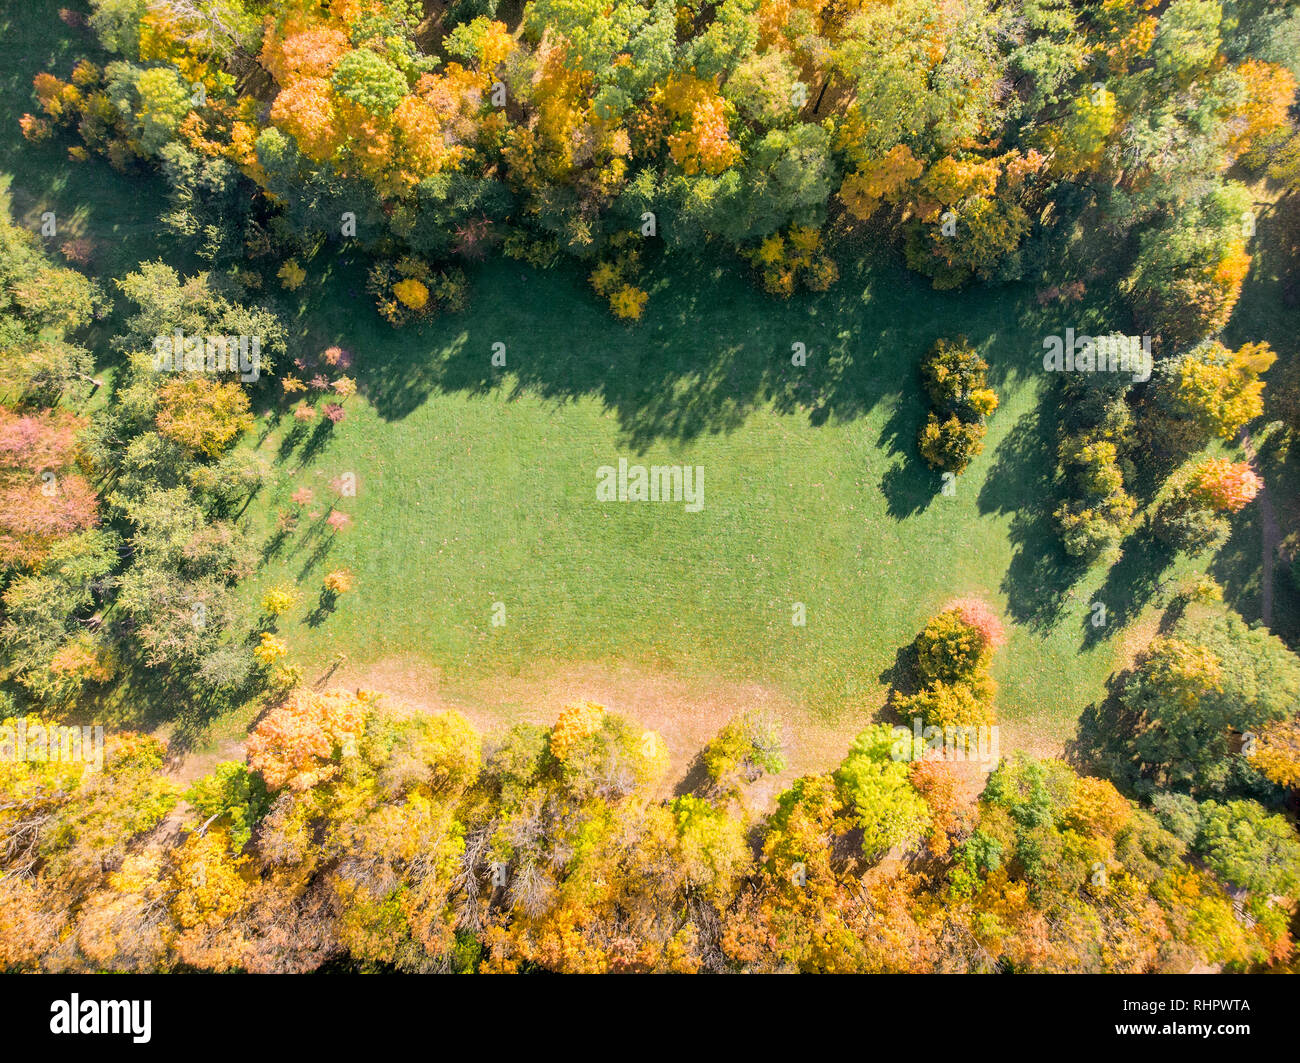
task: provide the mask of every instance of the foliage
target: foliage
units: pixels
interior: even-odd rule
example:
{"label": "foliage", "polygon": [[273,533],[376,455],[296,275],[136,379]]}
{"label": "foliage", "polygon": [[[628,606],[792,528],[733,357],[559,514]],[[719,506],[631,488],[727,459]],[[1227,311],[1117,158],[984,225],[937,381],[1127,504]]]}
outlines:
{"label": "foliage", "polygon": [[997,407],[997,398],[986,382],[988,365],[963,337],[953,341],[942,339],[937,341],[922,360],[921,375],[926,392],[934,408],[922,429],[918,445],[922,455],[931,467],[955,473],[961,473],[982,450],[987,418]]}

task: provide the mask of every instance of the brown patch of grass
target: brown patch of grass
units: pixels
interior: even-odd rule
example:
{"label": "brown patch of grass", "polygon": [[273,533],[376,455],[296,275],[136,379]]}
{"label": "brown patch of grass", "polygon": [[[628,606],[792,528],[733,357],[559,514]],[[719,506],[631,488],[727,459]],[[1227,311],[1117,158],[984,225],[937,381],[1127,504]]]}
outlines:
{"label": "brown patch of grass", "polygon": [[670,768],[662,789],[671,793],[687,777],[700,749],[733,717],[747,708],[765,708],[781,721],[785,740],[787,767],[780,775],[762,779],[751,788],[747,798],[753,808],[770,808],[776,794],[798,776],[832,769],[843,757],[854,734],[871,722],[874,712],[835,724],[819,719],[809,708],[762,684],[707,677],[689,677],[626,663],[586,662],[539,662],[511,675],[451,684],[445,682],[439,670],[417,661],[387,659],[359,674],[342,668],[329,679],[332,686],[375,690],[426,711],[456,710],[484,734],[499,733],[520,722],[550,726],[567,703],[591,700],[662,736],[670,753]]}

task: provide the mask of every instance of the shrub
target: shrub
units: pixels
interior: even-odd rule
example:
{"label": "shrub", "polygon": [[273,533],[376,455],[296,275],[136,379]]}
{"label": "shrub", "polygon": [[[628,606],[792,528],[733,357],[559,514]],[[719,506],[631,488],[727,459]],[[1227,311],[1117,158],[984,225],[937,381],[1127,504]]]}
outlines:
{"label": "shrub", "polygon": [[1207,507],[1196,505],[1192,499],[1172,497],[1160,503],[1152,517],[1152,531],[1162,541],[1174,549],[1194,556],[1217,549],[1228,539],[1231,529],[1227,520]]}
{"label": "shrub", "polygon": [[296,605],[300,596],[294,588],[286,585],[278,585],[269,590],[263,597],[261,604],[264,613],[274,618],[283,615]]}
{"label": "shrub", "polygon": [[925,683],[950,683],[968,680],[987,666],[991,653],[991,645],[982,631],[966,621],[956,609],[950,609],[932,617],[918,637],[915,644],[919,674]]}
{"label": "shrub", "polygon": [[980,633],[988,650],[996,649],[1005,645],[1007,640],[1005,628],[1000,618],[986,602],[978,598],[962,598],[950,603],[945,610],[955,612],[961,621]]}
{"label": "shrub", "polygon": [[340,569],[329,572],[324,579],[324,587],[327,592],[336,595],[341,595],[349,592],[355,587],[355,577],[351,570],[345,569]]}
{"label": "shrub", "polygon": [[610,297],[611,307],[615,316],[623,320],[639,320],[648,299],[648,293],[632,285],[625,285],[614,292]]}
{"label": "shrub", "polygon": [[970,423],[964,422],[954,415],[941,422],[932,411],[928,417],[919,437],[918,448],[922,456],[932,468],[958,473],[964,471],[973,459],[982,452],[986,426],[979,422]]}
{"label": "shrub", "polygon": [[1059,505],[1053,514],[1066,553],[1089,562],[1111,563],[1121,555],[1120,544],[1131,529],[1136,503],[1133,497],[1121,491],[1107,498],[1092,502],[1085,500],[1072,500]]}
{"label": "shrub", "polygon": [[287,654],[287,648],[283,642],[267,632],[263,632],[261,636],[259,643],[254,649],[254,656],[258,663],[267,667],[284,658]]}
{"label": "shrub", "polygon": [[413,278],[407,278],[393,284],[393,291],[402,304],[408,308],[417,311],[423,310],[429,302],[429,288],[422,282]]}
{"label": "shrub", "polygon": [[955,340],[939,339],[921,361],[921,375],[926,392],[935,409],[928,416],[919,436],[918,447],[923,457],[931,467],[957,473],[961,473],[982,450],[986,419],[996,409],[998,401],[995,393],[986,385],[987,363],[962,337]]}
{"label": "shrub", "polygon": [[988,670],[993,650],[1006,642],[1002,621],[979,599],[962,599],[930,619],[915,641],[916,670],[921,688],[916,694],[895,696],[893,707],[905,719],[919,717],[924,725],[948,728],[991,726],[996,720],[993,704],[997,687]]}
{"label": "shrub", "polygon": [[741,783],[752,783],[764,774],[779,774],[785,767],[779,725],[769,714],[749,709],[732,719],[702,751],[702,760],[711,781],[721,790],[734,790]]}
{"label": "shrub", "polygon": [[278,270],[277,275],[285,288],[291,291],[297,290],[305,282],[306,272],[295,259],[289,259]]}
{"label": "shrub", "polygon": [[982,674],[964,681],[950,682],[935,682],[913,695],[899,697],[895,703],[896,710],[907,720],[918,716],[924,725],[945,728],[989,726],[996,722],[993,701],[996,689],[992,679]]}
{"label": "shrub", "polygon": [[1196,494],[1217,511],[1236,513],[1256,497],[1264,483],[1246,462],[1235,463],[1225,459],[1209,459],[1196,468],[1192,481],[1192,487]]}

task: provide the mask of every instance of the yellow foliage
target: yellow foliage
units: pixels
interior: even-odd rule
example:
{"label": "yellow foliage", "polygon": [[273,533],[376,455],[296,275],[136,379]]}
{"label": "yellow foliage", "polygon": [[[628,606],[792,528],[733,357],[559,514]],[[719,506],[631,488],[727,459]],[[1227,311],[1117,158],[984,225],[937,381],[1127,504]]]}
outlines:
{"label": "yellow foliage", "polygon": [[171,886],[175,891],[169,906],[173,918],[182,929],[189,930],[204,923],[218,928],[243,908],[250,891],[250,883],[242,872],[249,859],[245,856],[230,857],[226,835],[219,829],[201,835],[192,833],[174,853],[174,862],[171,874]]}
{"label": "yellow foliage", "polygon": [[1103,779],[1088,777],[1080,777],[1075,780],[1065,818],[1069,825],[1085,834],[1113,837],[1128,823],[1132,816],[1132,807],[1111,783]]}
{"label": "yellow foliage", "polygon": [[845,177],[839,194],[849,212],[861,221],[869,218],[883,202],[897,196],[907,184],[920,176],[924,165],[917,160],[908,147],[900,144],[891,149],[883,158],[867,163]]}
{"label": "yellow foliage", "polygon": [[286,585],[278,585],[268,591],[264,596],[261,603],[263,611],[273,617],[279,616],[293,608],[299,599],[299,593],[293,588]]}
{"label": "yellow foliage", "polygon": [[576,744],[596,733],[602,725],[606,709],[603,705],[592,702],[570,704],[562,710],[551,732],[550,745],[551,751],[559,760],[564,761]]}
{"label": "yellow foliage", "polygon": [[1290,719],[1270,724],[1259,738],[1253,751],[1247,755],[1252,765],[1274,783],[1280,786],[1295,788],[1300,787],[1300,717],[1294,717]]}
{"label": "yellow foliage", "polygon": [[424,283],[414,278],[409,277],[393,284],[393,291],[398,300],[407,308],[418,311],[423,309],[427,306],[429,297],[429,289]]}
{"label": "yellow foliage", "polygon": [[308,77],[280,91],[273,104],[270,115],[273,125],[294,138],[304,155],[316,162],[323,162],[335,154],[343,144],[344,140],[332,87],[328,79]]}
{"label": "yellow foliage", "polygon": [[640,318],[649,295],[641,289],[631,285],[625,285],[610,295],[610,305],[616,317],[625,320],[636,320]]}
{"label": "yellow foliage", "polygon": [[1287,127],[1290,108],[1295,96],[1296,77],[1284,67],[1254,59],[1249,59],[1237,68],[1247,86],[1244,101],[1235,118],[1235,132],[1228,145],[1230,151],[1247,156],[1247,163],[1254,161],[1249,158],[1252,149],[1272,134]]}
{"label": "yellow foliage", "polygon": [[324,579],[324,588],[332,594],[340,595],[351,591],[355,584],[355,576],[349,569],[341,569],[329,572]]}
{"label": "yellow foliage", "polygon": [[295,259],[290,259],[283,264],[277,274],[285,288],[292,291],[298,289],[304,282],[306,278],[306,272]]}
{"label": "yellow foliage", "polygon": [[338,772],[341,759],[355,755],[370,707],[368,696],[337,690],[319,693],[301,689],[262,720],[249,738],[247,751],[249,767],[262,775],[268,787],[277,790],[286,786],[293,790],[305,790],[334,777]]}
{"label": "yellow foliage", "polygon": [[254,649],[254,657],[261,664],[269,666],[287,655],[287,648],[283,642],[267,632],[261,634],[260,642]]}

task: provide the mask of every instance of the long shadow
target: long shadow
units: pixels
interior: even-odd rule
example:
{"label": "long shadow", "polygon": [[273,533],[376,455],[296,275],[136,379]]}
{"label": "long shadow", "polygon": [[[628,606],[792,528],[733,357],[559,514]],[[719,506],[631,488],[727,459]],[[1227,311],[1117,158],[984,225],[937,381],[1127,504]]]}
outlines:
{"label": "long shadow", "polygon": [[323,586],[317,602],[311,611],[305,618],[305,623],[310,627],[315,628],[321,626],[336,609],[338,600],[338,594]]}
{"label": "long shadow", "polygon": [[166,724],[170,725],[167,736],[169,755],[174,758],[185,753],[204,737],[211,723],[234,708],[256,698],[261,690],[258,681],[252,674],[240,683],[213,688],[187,669],[177,665],[151,666],[145,662],[130,639],[118,639],[120,671],[111,683],[84,691],[77,701],[77,716],[89,723],[104,724],[107,732],[134,730],[150,732]]}
{"label": "long shadow", "polygon": [[[506,259],[496,259],[469,272],[470,308],[466,313],[440,316],[423,325],[394,330],[379,318],[368,302],[357,307],[347,294],[363,281],[359,262],[321,262],[305,294],[296,345],[308,350],[336,344],[357,353],[354,374],[360,390],[384,420],[403,419],[436,392],[482,396],[496,391],[512,399],[526,394],[562,404],[584,397],[597,399],[617,417],[623,444],[640,451],[659,440],[686,440],[734,431],[759,407],[807,417],[810,425],[858,419],[885,401],[904,396],[883,436],[884,445],[914,458],[921,403],[916,396],[916,360],[952,320],[988,354],[994,386],[1025,370],[1032,312],[1017,304],[1020,291],[987,289],[935,294],[924,279],[906,272],[891,248],[879,247],[860,262],[844,265],[840,282],[826,293],[779,300],[759,290],[746,267],[702,251],[695,255],[665,256],[645,284],[655,292],[641,322],[620,324],[586,285],[587,268],[566,262],[541,272]],[[915,483],[898,482],[896,513],[915,513]],[[505,366],[492,365],[496,344],[505,344]]]}
{"label": "long shadow", "polygon": [[[1232,533],[1215,558],[1210,571],[1223,588],[1225,601],[1250,621],[1261,617],[1264,540],[1260,505],[1257,501],[1232,517]],[[1290,501],[1300,495],[1300,466],[1294,444],[1288,449],[1282,432],[1256,433],[1258,450],[1256,466],[1266,484],[1284,537],[1293,525],[1288,516]],[[1273,605],[1270,629],[1293,646],[1300,640],[1300,587],[1296,584],[1294,563],[1287,558],[1287,543],[1273,560]]]}
{"label": "long shadow", "polygon": [[879,681],[888,688],[887,698],[878,722],[890,722],[910,726],[911,721],[903,718],[898,709],[898,697],[916,694],[919,690],[916,647],[914,643],[908,643],[897,650],[892,661],[877,677]]}
{"label": "long shadow", "polygon": [[[1210,573],[1223,587],[1225,601],[1246,619],[1252,621],[1260,618],[1262,609],[1262,567],[1263,535],[1257,506],[1250,506],[1232,518],[1232,531],[1227,541],[1218,551],[1210,568]],[[1284,567],[1280,564],[1274,568],[1275,577]],[[1275,578],[1275,588],[1284,581]]]}
{"label": "long shadow", "polygon": [[1065,759],[1082,773],[1111,780],[1122,789],[1132,792],[1141,775],[1141,766],[1130,745],[1132,737],[1141,726],[1141,715],[1127,708],[1119,698],[1128,674],[1116,674],[1107,679],[1107,693],[1104,698],[1087,706],[1079,719],[1075,736],[1066,742]]}
{"label": "long shadow", "polygon": [[881,478],[881,489],[887,503],[887,514],[898,521],[921,514],[941,492],[942,481],[938,479],[939,475],[918,459],[892,465]]}
{"label": "long shadow", "polygon": [[316,424],[298,456],[297,470],[300,471],[314,460],[324,448],[330,437],[334,426],[333,422],[322,416]]}
{"label": "long shadow", "polygon": [[1100,626],[1085,623],[1082,646],[1088,648],[1111,637],[1136,617],[1171,582],[1166,574],[1177,559],[1169,547],[1154,535],[1149,524],[1145,523],[1125,541],[1122,558],[1110,568],[1105,582],[1096,593],[1095,600],[1105,605],[1107,622]]}
{"label": "long shadow", "polygon": [[992,464],[976,502],[981,513],[1010,513],[1009,535],[1013,555],[1001,585],[1013,620],[1041,633],[1055,626],[1074,588],[1088,569],[1065,553],[1051,515],[1058,498],[1055,465],[1056,413],[1045,399],[1034,411],[1021,416],[995,450]]}
{"label": "long shadow", "polygon": [[925,418],[925,404],[918,379],[914,389],[900,396],[878,439],[879,445],[890,455],[902,455],[904,460],[891,465],[881,478],[881,489],[887,503],[887,515],[900,521],[923,512],[942,490],[942,474],[929,468],[917,451],[917,438]]}
{"label": "long shadow", "polygon": [[695,754],[685,774],[674,786],[673,793],[677,797],[689,795],[702,796],[706,795],[711,787],[711,783],[703,755],[703,751],[699,750]]}
{"label": "long shadow", "polygon": [[328,555],[334,544],[334,535],[328,535],[318,539],[301,566],[297,574],[297,579],[300,583],[321,564]]}

